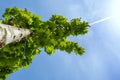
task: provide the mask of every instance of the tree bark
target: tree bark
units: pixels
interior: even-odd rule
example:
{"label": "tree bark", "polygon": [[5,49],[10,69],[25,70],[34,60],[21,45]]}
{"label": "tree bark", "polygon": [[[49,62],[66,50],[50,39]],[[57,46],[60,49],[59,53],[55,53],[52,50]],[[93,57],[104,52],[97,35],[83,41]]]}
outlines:
{"label": "tree bark", "polygon": [[0,23],[0,49],[4,47],[6,45],[13,42],[17,42],[21,40],[22,38],[26,37],[31,34],[32,31],[31,30],[22,28],[16,27],[13,26]]}

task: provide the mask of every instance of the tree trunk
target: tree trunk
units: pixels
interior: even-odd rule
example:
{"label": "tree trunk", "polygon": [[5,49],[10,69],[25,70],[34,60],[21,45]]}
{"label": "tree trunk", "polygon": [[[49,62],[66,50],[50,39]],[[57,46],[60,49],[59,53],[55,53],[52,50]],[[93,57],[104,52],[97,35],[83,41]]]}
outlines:
{"label": "tree trunk", "polygon": [[21,28],[12,26],[11,25],[1,24],[0,22],[0,49],[4,47],[6,45],[13,42],[17,42],[21,40],[23,38],[28,36],[28,34],[29,36],[32,31],[28,29]]}

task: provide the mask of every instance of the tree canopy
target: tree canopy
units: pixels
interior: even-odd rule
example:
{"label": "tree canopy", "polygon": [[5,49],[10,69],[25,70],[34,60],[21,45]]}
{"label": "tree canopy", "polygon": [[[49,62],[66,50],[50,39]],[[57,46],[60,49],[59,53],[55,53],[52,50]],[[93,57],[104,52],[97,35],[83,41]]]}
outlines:
{"label": "tree canopy", "polygon": [[0,49],[0,78],[3,80],[5,80],[8,76],[9,74],[14,72],[20,69],[21,68],[27,68],[32,61],[35,55],[40,54],[40,48],[43,48],[45,52],[49,55],[53,54],[55,51],[56,50],[66,51],[68,53],[74,52],[77,55],[81,55],[85,52],[84,48],[78,45],[77,43],[67,40],[67,37],[71,35],[74,36],[83,35],[87,33],[89,25],[88,22],[83,21],[82,22],[80,18],[75,18],[69,21],[64,17],[60,15],[52,15],[49,20],[45,21],[42,21],[39,16],[34,14],[30,12],[26,9],[22,9],[15,7],[11,8],[7,8],[3,14],[2,17],[1,21],[3,24],[7,24],[12,25],[18,27],[29,29],[33,31],[33,33],[29,36],[25,38],[18,42],[12,43],[8,45],[7,44],[4,48]]}

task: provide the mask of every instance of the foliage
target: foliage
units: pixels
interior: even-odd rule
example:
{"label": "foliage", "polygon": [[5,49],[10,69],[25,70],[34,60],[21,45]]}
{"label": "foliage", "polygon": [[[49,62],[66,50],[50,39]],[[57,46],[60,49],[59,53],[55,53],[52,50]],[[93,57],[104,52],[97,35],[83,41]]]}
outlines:
{"label": "foliage", "polygon": [[0,51],[0,78],[4,80],[9,74],[18,70],[23,67],[26,68],[27,68],[30,63],[31,63],[34,56],[40,53],[40,48],[43,48],[45,52],[49,55],[53,54],[55,50],[59,49],[60,50],[65,51],[69,53],[74,52],[75,54],[82,55],[84,52],[84,48],[83,48],[76,43],[67,40],[66,38],[71,35],[75,36],[80,35],[85,35],[83,34],[87,33],[88,23],[83,21],[83,23],[80,18],[75,18],[71,20],[68,22],[67,18],[64,17],[60,15],[52,15],[50,19],[46,21],[42,21],[38,15],[33,14],[26,9],[20,9],[16,7],[12,7],[14,8],[7,8],[4,14],[2,15],[3,17],[2,23],[7,24],[13,23],[11,24],[17,27],[27,28],[33,31],[33,35],[32,33],[27,39],[22,39],[20,42],[16,43],[12,43],[6,46],[2,49]]}

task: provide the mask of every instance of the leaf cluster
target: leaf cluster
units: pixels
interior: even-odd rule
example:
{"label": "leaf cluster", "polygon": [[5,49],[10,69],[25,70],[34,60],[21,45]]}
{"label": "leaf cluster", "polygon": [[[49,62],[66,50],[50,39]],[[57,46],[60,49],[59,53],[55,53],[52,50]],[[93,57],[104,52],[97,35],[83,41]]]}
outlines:
{"label": "leaf cluster", "polygon": [[17,43],[12,43],[6,46],[2,49],[0,51],[0,77],[6,78],[6,74],[7,75],[18,70],[23,67],[26,68],[28,67],[35,55],[39,54],[40,52],[40,48],[43,48],[45,52],[49,55],[53,54],[57,49],[68,52],[69,53],[74,52],[75,54],[82,55],[84,52],[84,48],[83,48],[76,43],[71,41],[69,41],[68,42],[67,37],[71,35],[75,36],[82,35],[86,34],[88,30],[88,23],[83,21],[83,23],[80,18],[75,18],[69,21],[64,17],[60,15],[52,15],[49,20],[45,21],[42,21],[39,16],[36,15],[30,12],[26,9],[20,9],[16,7],[12,7],[14,8],[8,8],[6,9],[4,14],[2,15],[4,19],[3,18],[2,23],[7,24],[13,23],[12,24],[13,26],[25,28],[29,29],[33,31],[33,34]]}

